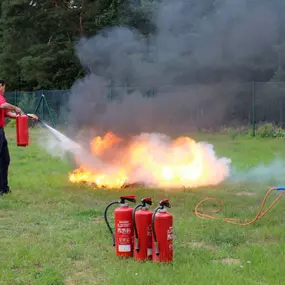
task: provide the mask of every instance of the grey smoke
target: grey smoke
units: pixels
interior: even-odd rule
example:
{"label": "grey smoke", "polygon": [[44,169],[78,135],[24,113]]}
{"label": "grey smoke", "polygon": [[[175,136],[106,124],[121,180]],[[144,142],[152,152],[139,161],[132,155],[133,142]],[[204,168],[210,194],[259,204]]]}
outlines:
{"label": "grey smoke", "polygon": [[[271,181],[274,185],[272,186],[280,186],[277,184],[281,184],[281,187],[285,182],[284,174],[285,172],[285,161],[280,158],[276,157],[274,160],[269,163],[261,163],[254,167],[248,169],[244,171],[239,171],[236,169],[231,169],[231,174],[228,180],[229,182],[240,183],[259,183],[263,184]],[[267,184],[264,186],[267,187]]]}
{"label": "grey smoke", "polygon": [[[93,37],[81,39],[75,49],[82,65],[89,73],[82,79],[76,81],[72,87],[69,103],[70,122],[73,126],[90,127],[103,131],[110,130],[125,134],[147,132],[164,132],[169,134],[175,131],[183,132],[203,127],[214,127],[222,123],[227,109],[231,106],[234,96],[238,96],[242,88],[236,83],[245,80],[251,80],[250,67],[256,65],[256,59],[265,66],[268,61],[274,64],[271,48],[279,43],[281,36],[281,27],[285,24],[284,0],[202,0],[162,0],[154,6],[152,20],[156,28],[156,33],[145,38],[136,30],[125,27],[114,27],[103,30]],[[142,96],[154,89],[157,95],[151,99]],[[108,98],[111,89],[116,100],[111,102]],[[111,85],[116,87],[109,89]]]}

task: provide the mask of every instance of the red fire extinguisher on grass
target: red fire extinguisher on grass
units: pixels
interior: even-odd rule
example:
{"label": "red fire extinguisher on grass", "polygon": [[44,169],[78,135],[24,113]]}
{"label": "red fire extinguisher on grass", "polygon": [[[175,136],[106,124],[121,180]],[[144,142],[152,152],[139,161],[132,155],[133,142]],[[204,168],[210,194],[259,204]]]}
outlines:
{"label": "red fire extinguisher on grass", "polygon": [[152,198],[143,198],[140,204],[135,207],[133,211],[132,218],[134,229],[135,238],[134,255],[134,259],[138,261],[144,261],[152,259],[152,230],[151,226],[152,220],[152,214],[154,213],[147,208],[152,205]]}
{"label": "red fire extinguisher on grass", "polygon": [[152,252],[153,250],[152,259],[153,262],[172,262],[173,258],[173,218],[172,214],[168,213],[165,207],[171,208],[171,206],[167,198],[166,200],[160,201],[159,205],[155,210],[152,216],[152,234],[153,232],[152,241]]}
{"label": "red fire extinguisher on grass", "polygon": [[16,117],[16,128],[17,146],[19,146],[24,147],[29,145],[29,119],[27,115],[20,115]]}
{"label": "red fire extinguisher on grass", "polygon": [[[134,230],[133,232],[132,216],[133,208],[129,207],[129,205],[124,201],[136,202],[136,198],[133,194],[129,196],[124,196],[120,197],[120,201],[115,201],[110,203],[106,208],[104,214],[105,221],[110,232],[112,236],[113,242],[113,247],[115,245],[116,255],[120,257],[133,257],[133,236]],[[115,226],[115,236],[112,229],[107,218],[107,212],[110,206],[115,204],[120,204],[120,206],[114,210]]]}

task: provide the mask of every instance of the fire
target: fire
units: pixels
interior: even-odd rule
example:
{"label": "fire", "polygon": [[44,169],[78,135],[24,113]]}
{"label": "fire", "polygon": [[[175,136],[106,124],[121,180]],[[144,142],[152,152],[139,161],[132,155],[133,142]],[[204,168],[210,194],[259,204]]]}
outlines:
{"label": "fire", "polygon": [[90,184],[94,184],[98,187],[102,187],[107,186],[110,188],[118,188],[122,186],[125,182],[127,179],[127,175],[126,177],[123,170],[119,172],[114,175],[109,175],[100,173],[96,173],[96,174],[83,167],[79,167],[81,168],[75,170],[70,174],[69,179],[72,183],[84,182]]}
{"label": "fire", "polygon": [[108,132],[104,137],[105,138],[101,138],[100,136],[94,138],[91,142],[91,150],[92,154],[96,155],[100,155],[101,154],[106,150],[107,150],[112,147],[112,146],[121,142],[122,142],[122,139],[118,137],[114,134],[112,132]]}
{"label": "fire", "polygon": [[[216,185],[223,181],[229,174],[229,168],[230,160],[225,158],[217,158],[212,145],[205,143],[199,143],[188,137],[183,137],[173,140],[164,135],[158,134],[143,134],[126,141],[111,132],[107,132],[104,137],[95,137],[90,144],[90,151],[92,155],[100,159],[104,164],[103,170],[95,166],[91,168],[84,165],[82,160],[80,168],[74,170],[69,176],[69,180],[73,183],[78,183],[83,182],[96,185],[96,187],[119,188],[129,183],[142,182],[150,186],[165,187],[196,187],[208,185]],[[76,159],[80,162],[80,157]]]}

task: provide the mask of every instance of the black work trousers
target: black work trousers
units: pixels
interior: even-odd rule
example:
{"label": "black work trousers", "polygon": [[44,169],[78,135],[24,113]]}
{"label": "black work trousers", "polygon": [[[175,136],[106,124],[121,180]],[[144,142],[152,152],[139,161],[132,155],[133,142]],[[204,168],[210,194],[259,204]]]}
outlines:
{"label": "black work trousers", "polygon": [[10,163],[10,157],[7,140],[5,136],[5,133],[3,128],[0,128],[0,194],[3,193],[7,193],[9,192],[8,179],[8,170]]}

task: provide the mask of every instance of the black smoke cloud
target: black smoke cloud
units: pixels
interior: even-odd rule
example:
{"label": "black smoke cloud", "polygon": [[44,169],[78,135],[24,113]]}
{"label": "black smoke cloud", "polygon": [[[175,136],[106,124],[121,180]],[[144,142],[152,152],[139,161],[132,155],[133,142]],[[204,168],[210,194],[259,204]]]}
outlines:
{"label": "black smoke cloud", "polygon": [[[69,121],[72,125],[83,128],[92,127],[103,132],[109,130],[125,134],[147,132],[157,132],[172,133],[176,131],[183,132],[202,127],[211,127],[222,124],[227,109],[239,91],[239,81],[252,80],[250,66],[258,64],[266,66],[268,62],[275,65],[272,48],[279,43],[282,36],[282,27],[285,21],[284,0],[176,0],[164,0],[154,6],[153,21],[156,31],[155,35],[145,37],[136,30],[125,27],[116,27],[105,29],[90,39],[82,38],[75,49],[82,65],[89,72],[84,78],[76,81],[72,87],[69,103]],[[155,90],[155,97],[148,98],[143,95]],[[114,96],[115,100],[110,101],[109,95]]]}

